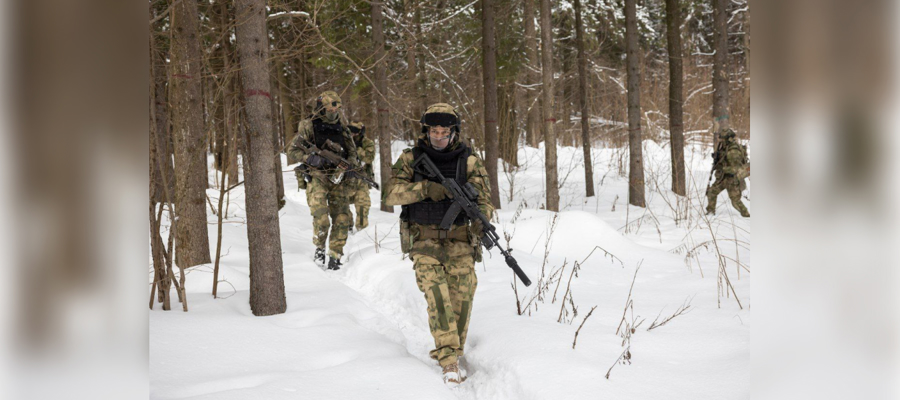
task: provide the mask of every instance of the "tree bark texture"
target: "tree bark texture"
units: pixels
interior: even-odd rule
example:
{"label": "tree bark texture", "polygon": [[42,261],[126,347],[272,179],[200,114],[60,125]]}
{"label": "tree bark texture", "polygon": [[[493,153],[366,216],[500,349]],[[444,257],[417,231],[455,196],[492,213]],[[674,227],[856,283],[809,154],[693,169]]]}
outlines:
{"label": "tree bark texture", "polygon": [[[382,193],[386,193],[389,189],[389,184],[391,177],[391,137],[388,127],[389,111],[387,105],[387,100],[383,97],[386,93],[386,76],[384,60],[384,51],[385,41],[383,29],[382,3],[371,3],[372,14],[373,39],[375,47],[375,58],[378,62],[375,66],[375,85],[377,90],[375,94],[376,112],[376,118],[378,130],[378,147],[380,155],[380,168]],[[381,202],[381,211],[393,213],[393,206],[388,206]]]}
{"label": "tree bark texture", "polygon": [[640,68],[640,59],[635,0],[625,0],[626,36],[627,94],[627,107],[629,138],[629,204],[645,207],[645,196],[642,149],[640,90],[641,73]]}
{"label": "tree bark texture", "polygon": [[491,201],[495,209],[501,209],[499,190],[498,171],[499,147],[499,138],[497,129],[498,113],[497,83],[496,78],[497,72],[496,49],[494,26],[494,16],[495,12],[492,0],[481,0],[482,10],[482,46],[483,68],[484,102],[484,112],[485,166],[491,186]]}
{"label": "tree bark texture", "polygon": [[542,43],[542,79],[543,93],[542,116],[545,133],[544,140],[545,149],[546,191],[546,209],[552,211],[559,211],[559,200],[557,158],[557,140],[553,125],[556,119],[552,118],[553,102],[553,77],[551,9],[549,0],[541,0],[541,10],[540,14]]}
{"label": "tree bark texture", "polygon": [[[293,111],[290,80],[285,71],[285,63],[279,59],[276,64],[277,79],[279,86],[279,98],[281,107],[283,127],[283,132],[282,143],[287,144],[293,139],[294,133]],[[282,150],[281,145],[278,150]]]}
{"label": "tree bark texture", "polygon": [[713,97],[714,139],[714,143],[718,143],[718,137],[717,132],[722,129],[730,129],[729,101],[728,84],[729,86],[728,70],[727,7],[729,0],[713,0],[713,6],[714,22],[713,26],[715,55],[713,61],[713,84],[714,92]]}
{"label": "tree bark texture", "polygon": [[[150,309],[152,309],[155,296],[163,304],[164,310],[170,310],[169,295],[169,289],[171,284],[168,280],[160,235],[158,218],[156,212],[156,204],[162,202],[168,202],[166,194],[172,192],[171,188],[164,187],[164,182],[168,183],[170,180],[163,179],[162,158],[160,152],[164,152],[165,143],[160,144],[160,131],[157,125],[158,116],[157,111],[160,100],[156,97],[159,77],[156,72],[159,68],[154,41],[155,30],[151,29],[149,37],[150,63],[150,75],[149,90],[150,94],[149,109],[149,125],[150,129],[149,142],[149,218],[152,262],[154,269],[154,282],[153,287],[157,288],[158,296],[151,292]],[[164,73],[164,69],[160,71]]]}
{"label": "tree bark texture", "polygon": [[201,86],[202,79],[200,46],[198,32],[199,19],[196,1],[182,1],[173,7],[170,89],[170,101],[172,108],[175,144],[176,184],[175,196],[176,210],[178,221],[176,235],[178,245],[176,249],[176,262],[181,269],[211,262],[207,224],[205,190],[208,186],[207,177],[202,111],[203,113]]}
{"label": "tree bark texture", "polygon": [[429,105],[428,102],[428,78],[426,66],[426,57],[424,47],[421,20],[422,10],[417,6],[415,18],[417,37],[417,42],[416,49],[417,53],[418,81],[418,86],[419,116],[418,114],[415,119],[417,122]]}
{"label": "tree bark texture", "polygon": [[534,22],[535,14],[535,0],[524,0],[524,21],[525,53],[527,58],[526,71],[526,82],[530,87],[525,90],[527,103],[524,105],[527,107],[526,122],[526,143],[532,147],[537,147],[539,142],[540,122],[540,105],[539,96],[536,96],[537,88],[533,87],[538,84],[538,75],[536,71],[540,69],[540,62],[537,51],[537,43],[536,30]]}
{"label": "tree bark texture", "polygon": [[517,120],[518,121],[516,101],[516,85],[512,84],[508,84],[498,88],[498,133],[500,140],[500,156],[510,167],[518,167],[518,162],[517,157],[519,132]]}
{"label": "tree bark texture", "polygon": [[[407,86],[408,93],[413,94],[418,93],[417,89],[418,83],[418,75],[417,48],[420,35],[408,35],[406,56],[407,56]],[[414,141],[418,134],[420,126],[417,122],[425,109],[420,109],[420,103],[418,95],[410,96],[409,105],[409,119],[404,121],[405,133],[405,139],[410,142]],[[417,2],[413,0],[406,0],[404,3],[407,14],[412,13],[412,24],[410,24],[420,30],[420,15]]]}
{"label": "tree bark texture", "polygon": [[593,169],[591,153],[591,146],[592,142],[590,132],[589,109],[587,98],[588,87],[587,80],[587,57],[585,53],[584,36],[584,30],[582,18],[581,0],[574,0],[574,6],[576,26],[576,44],[578,55],[579,85],[579,101],[581,109],[581,130],[582,144],[584,156],[586,197],[594,197],[593,176]]}
{"label": "tree bark texture", "polygon": [[283,313],[286,309],[278,207],[276,196],[275,151],[273,144],[272,100],[268,65],[268,39],[266,25],[266,3],[262,0],[237,0],[235,4],[236,26],[236,43],[241,65],[241,77],[247,121],[246,157],[250,160],[245,166],[251,173],[245,173],[247,227],[250,261],[250,304],[253,314],[259,316]]}
{"label": "tree bark texture", "polygon": [[166,95],[166,66],[156,46],[154,35],[155,31],[150,32],[150,60],[151,64],[150,75],[151,110],[150,108],[151,123],[150,162],[151,182],[153,189],[150,194],[151,203],[168,202],[172,199],[166,199],[163,184],[163,173],[165,175],[169,193],[173,195],[175,190],[174,181],[174,171],[172,161],[172,151],[169,141],[169,125]]}
{"label": "tree bark texture", "polygon": [[681,22],[680,0],[666,0],[667,43],[668,47],[670,76],[669,93],[669,116],[672,180],[672,190],[677,194],[686,196],[686,185],[684,151],[683,120],[683,67],[681,34],[680,30]]}

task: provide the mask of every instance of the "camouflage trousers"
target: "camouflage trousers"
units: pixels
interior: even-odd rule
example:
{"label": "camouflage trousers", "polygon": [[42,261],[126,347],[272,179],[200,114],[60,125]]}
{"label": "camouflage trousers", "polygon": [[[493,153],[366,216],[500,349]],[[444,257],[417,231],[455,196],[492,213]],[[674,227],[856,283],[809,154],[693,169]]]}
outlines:
{"label": "camouflage trousers", "polygon": [[348,236],[348,232],[351,221],[349,205],[351,182],[342,182],[336,185],[329,182],[325,182],[318,178],[314,178],[308,183],[306,191],[308,203],[313,220],[313,242],[316,247],[324,249],[328,240],[329,256],[336,259],[340,259]]}
{"label": "camouflage trousers", "polygon": [[[428,305],[429,328],[435,343],[435,348],[429,355],[443,366],[457,362],[458,358],[463,355],[472,308],[472,303],[477,284],[477,279],[474,268],[474,251],[468,242],[430,239],[416,242],[411,253],[413,260],[418,288],[423,292]],[[424,253],[415,251],[427,249]]]}
{"label": "camouflage trousers", "polygon": [[718,195],[724,190],[726,190],[734,208],[740,212],[742,216],[749,217],[749,212],[741,200],[742,188],[741,182],[734,177],[725,177],[722,179],[718,179],[708,190],[706,194],[708,199],[707,212],[714,212],[716,207]]}
{"label": "camouflage trousers", "polygon": [[[350,190],[354,190],[352,191],[350,203],[355,204],[356,216],[355,226],[359,229],[365,229],[368,225],[368,212],[371,206],[369,187],[367,184],[361,181],[356,181],[356,186]],[[351,227],[355,222],[351,219]]]}

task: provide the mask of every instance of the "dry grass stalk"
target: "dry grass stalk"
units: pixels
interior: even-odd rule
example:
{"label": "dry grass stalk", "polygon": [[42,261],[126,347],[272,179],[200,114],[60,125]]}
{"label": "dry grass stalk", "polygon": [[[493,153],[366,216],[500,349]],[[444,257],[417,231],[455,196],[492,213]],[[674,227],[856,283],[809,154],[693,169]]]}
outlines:
{"label": "dry grass stalk", "polygon": [[589,312],[585,317],[580,325],[576,331],[573,342],[573,344],[572,348],[575,349],[575,348],[577,341],[578,336],[587,319],[591,316],[593,311],[597,308],[596,304],[595,306],[593,306]]}
{"label": "dry grass stalk", "polygon": [[630,287],[628,296],[626,300],[625,306],[623,311],[623,315],[617,327],[616,335],[619,335],[620,330],[623,324],[626,323],[626,317],[628,309],[631,308],[633,313],[633,302],[631,297],[636,277],[641,267],[643,260],[641,260],[636,268],[634,275],[633,280]]}
{"label": "dry grass stalk", "polygon": [[663,326],[676,317],[685,314],[690,310],[693,297],[692,297],[685,300],[679,308],[672,314],[660,322],[658,322],[660,316],[662,312],[662,309],[657,317],[651,324],[647,331]]}

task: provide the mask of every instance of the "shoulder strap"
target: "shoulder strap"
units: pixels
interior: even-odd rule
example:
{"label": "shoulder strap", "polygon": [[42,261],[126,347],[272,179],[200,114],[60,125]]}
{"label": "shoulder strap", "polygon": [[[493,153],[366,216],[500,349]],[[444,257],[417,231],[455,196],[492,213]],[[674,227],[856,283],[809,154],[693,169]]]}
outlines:
{"label": "shoulder strap", "polygon": [[456,177],[457,177],[457,181],[463,184],[467,181],[467,161],[471,154],[471,148],[467,147],[465,151],[460,156],[458,160],[457,172]]}
{"label": "shoulder strap", "polygon": [[[420,155],[424,153],[424,150],[423,150],[417,146],[412,148],[413,159],[414,161],[418,159]],[[425,179],[423,175],[419,173],[414,171],[413,178],[413,182],[419,182]]]}

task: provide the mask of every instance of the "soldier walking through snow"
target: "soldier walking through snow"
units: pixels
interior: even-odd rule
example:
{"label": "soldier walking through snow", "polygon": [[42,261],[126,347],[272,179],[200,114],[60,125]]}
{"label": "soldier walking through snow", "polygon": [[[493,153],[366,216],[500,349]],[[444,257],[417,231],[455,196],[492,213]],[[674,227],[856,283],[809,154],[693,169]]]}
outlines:
{"label": "soldier walking through snow", "polygon": [[341,100],[335,91],[325,91],[316,99],[316,107],[311,117],[299,123],[298,132],[288,149],[289,160],[300,160],[304,162],[311,178],[307,185],[306,193],[309,207],[313,218],[313,242],[316,247],[314,258],[317,263],[325,264],[325,247],[327,241],[329,249],[328,269],[335,270],[340,269],[341,259],[351,223],[349,204],[350,198],[358,183],[357,179],[344,179],[342,171],[327,163],[321,156],[310,154],[305,150],[308,143],[322,150],[329,141],[341,147],[340,153],[344,159],[357,160],[357,149],[340,112]]}
{"label": "soldier walking through snow", "polygon": [[444,382],[453,387],[466,379],[466,371],[459,367],[459,360],[463,355],[477,281],[474,264],[481,259],[480,240],[483,234],[480,221],[472,222],[463,212],[454,220],[450,230],[442,230],[439,225],[452,204],[447,189],[439,183],[416,172],[413,167],[414,161],[422,155],[429,157],[445,177],[454,179],[462,185],[469,183],[476,190],[478,209],[489,219],[492,215],[489,180],[481,158],[460,139],[460,118],[454,108],[447,104],[440,103],[429,106],[421,119],[422,134],[413,148],[404,150],[392,168],[391,187],[385,198],[386,205],[402,205],[401,222],[401,249],[413,259],[417,284],[427,300],[429,326],[436,348],[429,353],[442,366]]}

